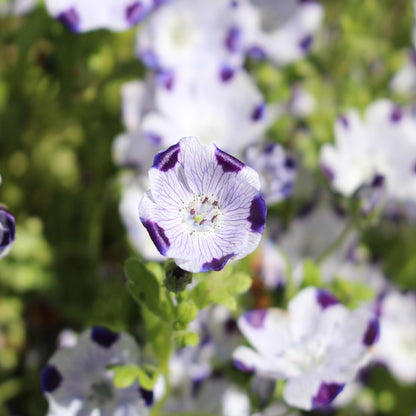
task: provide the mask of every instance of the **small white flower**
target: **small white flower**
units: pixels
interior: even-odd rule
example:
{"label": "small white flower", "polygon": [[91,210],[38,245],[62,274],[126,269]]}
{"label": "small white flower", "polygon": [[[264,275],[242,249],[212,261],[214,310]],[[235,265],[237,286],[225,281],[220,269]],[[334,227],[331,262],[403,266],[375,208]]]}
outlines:
{"label": "small white flower", "polygon": [[202,272],[212,270],[221,270],[230,259],[240,259],[252,252],[258,245],[263,234],[266,212],[266,205],[260,194],[260,185],[257,173],[232,156],[220,150],[214,144],[202,146],[194,136],[181,139],[177,144],[155,156],[153,166],[149,171],[150,190],[146,192],[140,204],[139,211],[141,221],[148,231],[153,241],[161,254],[173,258],[179,267],[190,272]]}
{"label": "small white flower", "polygon": [[353,379],[359,370],[366,362],[370,348],[377,341],[378,331],[378,321],[366,306],[352,312],[339,303],[335,297],[329,292],[310,287],[301,291],[290,301],[287,312],[276,308],[250,311],[242,315],[238,321],[239,328],[255,349],[242,346],[235,350],[234,357],[237,367],[243,370],[256,372],[256,374],[274,379],[286,379],[283,397],[289,405],[308,410],[329,404],[343,388],[345,384]]}
{"label": "small white flower", "polygon": [[374,360],[383,362],[398,380],[404,383],[416,383],[416,297],[415,293],[402,294],[396,291],[391,291],[381,300],[380,327],[380,339],[374,350]]}
{"label": "small white flower", "polygon": [[113,382],[114,372],[107,367],[111,365],[138,364],[139,354],[138,346],[131,336],[127,334],[113,332],[103,327],[94,327],[79,335],[76,345],[60,349],[55,353],[41,372],[41,387],[49,403],[49,415],[57,415],[75,416],[79,415],[92,416],[98,414],[105,416],[121,415],[130,416],[144,416],[149,414],[148,406],[153,403],[153,392],[142,389],[136,382],[128,388],[116,389]]}
{"label": "small white flower", "polygon": [[121,31],[129,29],[143,19],[153,7],[153,0],[45,0],[46,7],[49,14],[60,21],[72,31],[78,33],[104,28],[114,31]]}

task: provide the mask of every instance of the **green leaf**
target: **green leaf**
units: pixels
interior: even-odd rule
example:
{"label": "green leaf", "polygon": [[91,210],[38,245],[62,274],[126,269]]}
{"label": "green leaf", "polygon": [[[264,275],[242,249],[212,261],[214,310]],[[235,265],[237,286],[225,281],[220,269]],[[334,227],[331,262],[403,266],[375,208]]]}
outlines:
{"label": "green leaf", "polygon": [[190,300],[184,301],[179,304],[177,308],[177,320],[178,322],[186,327],[188,323],[189,323],[195,319],[197,315],[199,310],[192,299]]}
{"label": "green leaf", "polygon": [[138,373],[137,372],[139,368],[134,365],[125,365],[123,366],[118,366],[111,368],[115,373],[114,380],[114,384],[116,388],[125,388],[130,386],[134,383],[137,378]]}
{"label": "green leaf", "polygon": [[157,279],[145,266],[141,261],[135,258],[130,258],[125,263],[125,272],[128,278],[127,287],[134,298],[138,303],[146,305],[153,313],[159,314],[160,294],[160,287]]}
{"label": "green leaf", "polygon": [[312,286],[321,287],[322,285],[321,274],[319,266],[313,261],[310,259],[305,259],[303,263],[303,286]]}
{"label": "green leaf", "polygon": [[199,338],[198,334],[191,332],[187,332],[179,331],[181,332],[174,333],[174,339],[177,344],[182,348],[186,347],[187,345],[191,346],[195,346],[199,343]]}
{"label": "green leaf", "polygon": [[151,367],[147,367],[145,368],[137,368],[137,375],[140,386],[142,387],[146,390],[153,390],[155,384],[157,380],[158,374],[155,370],[150,368]]}
{"label": "green leaf", "polygon": [[232,310],[237,309],[237,303],[234,295],[246,292],[250,287],[252,282],[250,277],[248,274],[241,272],[233,272],[232,267],[229,265],[220,272],[213,272],[205,276],[203,280],[199,282],[195,288],[191,290],[189,295],[194,301],[197,307],[201,309],[212,303],[220,303]]}

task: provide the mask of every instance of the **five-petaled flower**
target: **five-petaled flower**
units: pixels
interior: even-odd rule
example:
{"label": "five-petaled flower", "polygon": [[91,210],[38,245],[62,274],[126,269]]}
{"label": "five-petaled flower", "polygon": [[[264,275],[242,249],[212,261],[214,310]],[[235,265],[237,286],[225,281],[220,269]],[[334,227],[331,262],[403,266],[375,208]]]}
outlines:
{"label": "five-petaled flower", "polygon": [[311,287],[301,290],[289,303],[288,312],[275,308],[254,310],[243,314],[238,321],[238,326],[256,350],[241,345],[234,352],[233,357],[238,368],[245,371],[252,371],[267,378],[287,380],[282,396],[289,405],[308,410],[328,405],[342,390],[345,384],[353,379],[361,367],[367,362],[372,345],[378,340],[379,324],[377,317],[366,305],[352,312],[343,305],[329,292]]}
{"label": "five-petaled flower", "polygon": [[153,165],[149,172],[150,190],[143,196],[139,209],[140,218],[158,249],[163,255],[173,258],[179,267],[191,272],[202,272],[212,270],[221,270],[230,259],[240,259],[252,252],[260,242],[264,229],[266,213],[266,205],[260,193],[260,181],[257,173],[232,156],[222,151],[212,144],[203,147],[195,137],[187,137],[155,156]]}

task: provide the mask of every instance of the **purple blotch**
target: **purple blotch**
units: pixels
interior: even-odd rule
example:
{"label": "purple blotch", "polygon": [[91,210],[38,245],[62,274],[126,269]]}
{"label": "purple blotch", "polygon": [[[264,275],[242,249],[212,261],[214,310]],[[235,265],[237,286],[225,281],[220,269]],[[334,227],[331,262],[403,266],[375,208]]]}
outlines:
{"label": "purple blotch", "polygon": [[220,77],[221,81],[226,82],[233,78],[235,71],[233,68],[226,66],[225,66],[221,69],[220,73]]}
{"label": "purple blotch", "polygon": [[247,54],[248,52],[249,57],[254,60],[264,60],[268,57],[267,56],[265,52],[260,46],[254,45],[249,48]]}
{"label": "purple blotch", "polygon": [[255,232],[263,233],[264,229],[265,222],[267,210],[265,200],[259,195],[253,199],[250,208],[250,214],[247,219],[251,224],[251,230]]}
{"label": "purple blotch", "polygon": [[286,198],[290,195],[291,195],[292,191],[293,191],[293,187],[292,183],[288,182],[287,182],[280,188],[280,192],[282,196]]}
{"label": "purple blotch", "polygon": [[236,26],[232,26],[228,31],[225,40],[225,45],[227,49],[231,52],[235,52],[241,49],[241,29]]}
{"label": "purple blotch", "polygon": [[312,400],[313,408],[315,408],[327,405],[332,402],[335,398],[344,388],[345,384],[332,383],[328,383],[322,382],[317,394]]}
{"label": "purple blotch", "polygon": [[157,84],[162,86],[169,91],[170,91],[174,88],[175,80],[174,72],[170,70],[163,70],[165,71],[160,71],[157,73],[156,80]]}
{"label": "purple blotch", "polygon": [[160,64],[159,65],[159,60],[155,52],[151,49],[142,49],[144,50],[139,50],[139,54],[140,58],[144,65],[151,69],[155,69],[159,68]]}
{"label": "purple blotch", "polygon": [[330,181],[333,181],[335,177],[333,170],[326,165],[322,164],[321,166],[321,170],[326,178]]}
{"label": "purple blotch", "polygon": [[287,156],[284,163],[285,167],[289,169],[295,169],[296,167],[296,163],[293,157],[289,156]]}
{"label": "purple blotch", "polygon": [[107,328],[100,326],[96,326],[91,329],[91,340],[95,342],[105,348],[110,348],[119,338],[119,333],[114,332],[110,330]]}
{"label": "purple blotch", "polygon": [[245,372],[251,372],[251,373],[255,371],[256,370],[252,367],[247,366],[242,362],[239,360],[234,360],[234,366],[239,370]]}
{"label": "purple blotch", "polygon": [[228,260],[234,256],[234,252],[230,254],[226,255],[218,259],[217,258],[213,258],[210,262],[207,262],[202,265],[201,272],[212,271],[218,271],[222,270],[228,261]]}
{"label": "purple blotch", "polygon": [[60,13],[57,17],[57,18],[60,22],[66,26],[73,32],[77,32],[79,28],[80,20],[79,16],[75,8],[73,7],[69,9]]}
{"label": "purple blotch", "polygon": [[317,291],[317,300],[322,309],[325,309],[331,306],[335,305],[339,303],[338,299],[331,293],[325,290],[321,290],[323,289]]}
{"label": "purple blotch", "polygon": [[56,390],[62,382],[63,378],[59,371],[55,366],[48,364],[42,369],[40,376],[40,382],[42,391],[50,393]]}
{"label": "purple blotch", "polygon": [[12,214],[10,214],[7,210],[0,206],[0,222],[1,230],[0,234],[1,236],[0,246],[0,250],[8,246],[14,241],[15,237],[15,220]]}
{"label": "purple blotch", "polygon": [[225,332],[229,335],[239,331],[238,330],[238,329],[236,320],[230,317],[225,321],[224,326]]}
{"label": "purple blotch", "polygon": [[170,246],[170,242],[165,233],[164,229],[160,227],[157,223],[148,220],[143,222],[144,227],[146,228],[152,240],[161,254],[164,256]]}
{"label": "purple blotch", "polygon": [[347,129],[349,128],[349,122],[346,116],[342,115],[338,116],[338,119],[341,123],[344,128]]}
{"label": "purple blotch", "polygon": [[146,406],[149,407],[153,405],[154,401],[154,395],[152,390],[147,390],[141,387],[139,387],[139,391],[141,396],[144,400]]}
{"label": "purple blotch", "polygon": [[370,347],[371,346],[378,340],[379,336],[379,322],[377,318],[373,318],[369,323],[363,338],[363,342],[366,346]]}
{"label": "purple blotch", "polygon": [[274,150],[276,146],[274,143],[268,143],[264,145],[262,152],[265,154],[269,154],[273,153]]}
{"label": "purple blotch", "polygon": [[375,174],[377,175],[374,175],[371,185],[374,187],[381,187],[383,186],[385,182],[385,178],[384,176],[380,174]]}
{"label": "purple blotch", "polygon": [[126,8],[126,18],[129,24],[132,26],[136,24],[142,20],[145,16],[146,14],[145,9],[142,3],[138,1],[132,4]]}
{"label": "purple blotch", "polygon": [[254,328],[259,329],[264,327],[264,324],[267,313],[267,309],[256,309],[258,310],[249,311],[243,314],[244,319],[245,319],[250,326]]}
{"label": "purple blotch", "polygon": [[256,122],[260,120],[264,117],[265,110],[266,108],[265,103],[261,103],[255,107],[251,114],[251,119]]}
{"label": "purple blotch", "polygon": [[311,35],[307,35],[299,42],[299,46],[305,53],[309,52],[310,49],[313,41],[313,37]]}
{"label": "purple blotch", "polygon": [[162,142],[162,137],[159,135],[153,132],[146,132],[144,133],[144,137],[151,145],[155,146],[159,146]]}
{"label": "purple blotch", "polygon": [[306,4],[311,3],[309,4],[316,3],[316,0],[298,0],[300,4]]}
{"label": "purple blotch", "polygon": [[403,116],[403,112],[401,108],[397,106],[392,110],[390,117],[391,121],[395,123],[400,121],[401,120]]}
{"label": "purple blotch", "polygon": [[415,175],[416,173],[416,161],[413,166],[413,169],[412,170]]}
{"label": "purple blotch", "polygon": [[167,150],[160,152],[154,157],[154,161],[152,167],[160,170],[161,171],[165,172],[171,169],[175,166],[178,161],[178,155],[180,151],[180,145],[178,142],[177,144],[170,146]]}
{"label": "purple blotch", "polygon": [[215,150],[215,156],[218,163],[222,168],[224,172],[231,172],[238,173],[245,165],[240,161],[234,157],[224,152],[217,148]]}

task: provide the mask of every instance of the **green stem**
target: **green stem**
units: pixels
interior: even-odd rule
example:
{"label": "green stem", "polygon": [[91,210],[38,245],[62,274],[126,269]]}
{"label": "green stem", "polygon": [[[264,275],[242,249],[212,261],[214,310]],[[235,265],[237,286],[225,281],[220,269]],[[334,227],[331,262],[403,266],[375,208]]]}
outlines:
{"label": "green stem", "polygon": [[342,245],[347,237],[353,229],[354,227],[354,220],[350,219],[340,234],[332,244],[320,254],[316,260],[316,264],[321,264]]}

